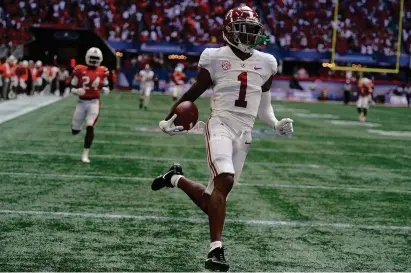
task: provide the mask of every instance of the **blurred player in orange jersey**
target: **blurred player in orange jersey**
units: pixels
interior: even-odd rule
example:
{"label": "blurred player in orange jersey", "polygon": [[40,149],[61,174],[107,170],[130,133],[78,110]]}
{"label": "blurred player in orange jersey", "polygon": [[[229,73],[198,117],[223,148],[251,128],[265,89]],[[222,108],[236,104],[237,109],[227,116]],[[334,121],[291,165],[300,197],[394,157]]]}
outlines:
{"label": "blurred player in orange jersey", "polygon": [[72,78],[70,83],[71,87],[71,92],[79,97],[72,121],[72,134],[75,135],[81,131],[84,120],[85,121],[87,128],[84,144],[84,148],[81,161],[88,164],[90,161],[88,156],[91,145],[94,138],[94,127],[98,119],[100,110],[100,92],[103,91],[103,93],[107,94],[111,91],[108,87],[109,81],[108,83],[109,70],[105,67],[100,65],[103,60],[101,49],[93,47],[87,51],[85,59],[87,66],[83,65],[78,65],[74,68]]}
{"label": "blurred player in orange jersey", "polygon": [[42,79],[43,71],[43,66],[41,61],[39,60],[37,61],[36,61],[35,65],[32,69],[31,71],[33,82],[34,91],[37,93],[41,92],[42,91],[43,83],[43,77]]}
{"label": "blurred player in orange jersey", "polygon": [[0,58],[0,99],[2,99],[2,93],[4,81],[3,77],[3,73],[5,68],[6,58],[4,57],[2,58]]}
{"label": "blurred player in orange jersey", "polygon": [[0,96],[4,99],[9,99],[11,95],[13,98],[12,94],[16,94],[13,92],[9,92],[12,86],[16,79],[15,74],[15,69],[17,64],[17,60],[12,54],[2,66],[2,77],[3,81],[2,96]]}
{"label": "blurred player in orange jersey", "polygon": [[359,96],[357,102],[357,110],[359,115],[359,119],[362,123],[366,121],[366,117],[368,110],[370,101],[372,101],[371,92],[372,94],[373,88],[373,84],[372,80],[369,79],[364,77],[359,80],[358,86],[359,92]]}
{"label": "blurred player in orange jersey", "polygon": [[173,95],[173,101],[176,101],[181,95],[185,81],[186,76],[183,72],[183,67],[179,65],[175,68],[175,72],[172,75],[173,88],[173,92],[172,97]]}
{"label": "blurred player in orange jersey", "polygon": [[16,87],[16,93],[19,94],[28,94],[27,90],[28,86],[29,76],[29,65],[27,60],[23,61],[16,67],[15,74],[17,78],[16,84],[15,89]]}

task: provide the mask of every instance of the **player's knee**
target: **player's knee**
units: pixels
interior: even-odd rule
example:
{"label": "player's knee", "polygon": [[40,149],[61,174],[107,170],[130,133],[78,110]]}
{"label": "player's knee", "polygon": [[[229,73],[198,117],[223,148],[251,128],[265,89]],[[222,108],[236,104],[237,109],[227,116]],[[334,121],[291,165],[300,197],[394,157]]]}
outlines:
{"label": "player's knee", "polygon": [[78,130],[72,129],[72,135],[76,135],[80,133],[81,131],[82,130]]}
{"label": "player's knee", "polygon": [[227,197],[232,188],[234,184],[234,175],[230,173],[222,173],[214,178],[214,190],[216,190],[218,191],[226,197]]}
{"label": "player's knee", "polygon": [[87,132],[87,134],[94,134],[94,127],[92,126],[87,126],[86,130]]}

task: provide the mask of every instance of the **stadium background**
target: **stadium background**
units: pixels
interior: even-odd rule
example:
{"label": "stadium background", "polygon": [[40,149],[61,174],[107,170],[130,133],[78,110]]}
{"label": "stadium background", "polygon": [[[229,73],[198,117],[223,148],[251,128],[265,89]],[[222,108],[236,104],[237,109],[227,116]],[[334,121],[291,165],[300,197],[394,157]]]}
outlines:
{"label": "stadium background", "polygon": [[[295,133],[291,139],[274,137],[272,130],[258,121],[255,126],[253,143],[240,184],[230,196],[224,239],[233,271],[411,271],[411,237],[410,144],[411,130],[409,109],[402,107],[386,107],[388,103],[405,106],[409,88],[411,32],[411,1],[404,1],[402,29],[399,25],[401,0],[339,0],[339,19],[335,50],[337,63],[343,66],[394,69],[397,64],[397,33],[401,34],[399,62],[399,73],[362,73],[375,82],[375,101],[386,104],[372,106],[366,123],[358,123],[355,106],[336,103],[308,103],[295,101],[340,100],[348,78],[352,88],[352,101],[355,101],[356,82],[361,73],[330,70],[335,1],[255,0],[242,2],[258,10],[272,43],[264,49],[280,60],[280,71],[273,82],[274,110],[278,118],[289,117],[294,120]],[[158,121],[164,118],[172,102],[170,96],[154,95],[148,112],[138,111],[138,95],[128,92],[114,92],[102,98],[102,109],[91,154],[92,165],[85,166],[79,159],[84,133],[77,137],[72,136],[69,128],[76,98],[71,96],[58,100],[45,95],[0,102],[0,271],[202,271],[208,240],[208,228],[203,214],[179,191],[151,192],[151,180],[175,160],[181,162],[190,178],[206,183],[208,173],[202,136],[190,134],[171,138],[158,131]],[[105,63],[112,72],[112,83],[115,91],[139,89],[133,75],[149,63],[159,77],[157,92],[169,92],[169,75],[178,63],[184,64],[184,72],[191,78],[196,76],[195,69],[199,55],[204,47],[221,45],[221,21],[226,11],[239,1],[185,0],[156,1],[96,0],[83,1],[33,0],[0,0],[0,56],[3,62],[11,53],[21,60],[41,60],[43,64],[70,70],[75,63],[83,63],[85,51],[92,45],[103,49]],[[21,102],[21,108],[27,111],[27,104],[34,103],[44,107],[4,123],[3,117],[13,115],[15,102]],[[209,115],[209,98],[200,98],[197,103],[202,121]],[[45,106],[42,100],[50,100],[53,104]]]}
{"label": "stadium background", "polygon": [[[71,67],[76,63],[82,62],[85,51],[92,45],[100,46],[105,56],[104,64],[118,73],[118,87],[123,88],[139,87],[133,76],[149,62],[160,81],[156,91],[169,92],[170,75],[178,62],[184,64],[186,74],[190,79],[195,77],[198,58],[204,48],[222,45],[221,25],[225,11],[239,3],[235,1],[49,1],[17,1],[3,0],[0,14],[0,57],[6,57],[13,52],[21,60],[41,60],[44,64]],[[411,6],[407,0],[401,7],[401,1],[380,0],[376,1],[339,1],[338,11],[334,10],[336,1],[327,0],[317,1],[300,1],[286,0],[258,1],[243,2],[257,10],[263,22],[271,43],[263,50],[276,56],[280,63],[280,72],[276,78],[278,84],[273,86],[277,98],[291,98],[309,100],[316,100],[325,92],[330,100],[343,99],[343,84],[347,78],[351,80],[352,88],[356,89],[356,81],[361,75],[375,80],[375,96],[381,95],[378,101],[405,105],[410,74],[411,18]],[[330,69],[331,54],[335,52],[335,63],[342,66],[392,69],[399,65],[399,73],[354,73]],[[333,49],[333,28],[335,11],[338,19],[336,41]],[[294,76],[304,84],[295,86],[290,83]],[[392,99],[393,89],[398,96]],[[401,13],[403,25],[399,25]],[[402,38],[398,44],[398,33]]]}

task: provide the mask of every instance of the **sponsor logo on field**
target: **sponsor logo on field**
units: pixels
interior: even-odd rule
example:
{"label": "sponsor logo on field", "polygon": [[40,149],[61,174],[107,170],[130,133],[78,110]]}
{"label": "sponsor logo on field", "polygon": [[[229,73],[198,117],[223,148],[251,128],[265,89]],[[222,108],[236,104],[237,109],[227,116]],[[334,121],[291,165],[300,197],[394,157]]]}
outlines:
{"label": "sponsor logo on field", "polygon": [[330,120],[327,122],[334,124],[334,125],[351,126],[355,126],[372,127],[376,127],[381,126],[381,124],[366,122],[353,121],[335,120]]}

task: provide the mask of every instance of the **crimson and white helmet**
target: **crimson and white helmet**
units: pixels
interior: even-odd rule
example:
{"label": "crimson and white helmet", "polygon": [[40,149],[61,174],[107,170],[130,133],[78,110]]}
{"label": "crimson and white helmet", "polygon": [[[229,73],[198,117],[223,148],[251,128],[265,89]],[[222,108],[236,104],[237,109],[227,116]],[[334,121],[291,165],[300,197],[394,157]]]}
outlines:
{"label": "crimson and white helmet", "polygon": [[91,47],[87,52],[85,58],[86,64],[89,66],[94,66],[96,67],[100,65],[103,60],[103,55],[100,49],[96,47]]}
{"label": "crimson and white helmet", "polygon": [[37,62],[36,60],[35,66],[38,68],[42,66],[42,63],[39,59]]}
{"label": "crimson and white helmet", "polygon": [[22,67],[27,68],[28,68],[29,64],[30,63],[26,60],[22,61],[21,65],[22,63]]}
{"label": "crimson and white helmet", "polygon": [[183,67],[179,65],[178,64],[175,68],[175,72],[178,73],[182,73],[183,71]]}
{"label": "crimson and white helmet", "polygon": [[[230,45],[236,48],[245,53],[252,53],[253,49],[260,44],[266,42],[263,33],[263,26],[261,22],[257,13],[249,7],[245,5],[244,5],[231,9],[226,15],[224,21],[223,37],[226,42]],[[261,40],[262,37],[265,40]]]}

